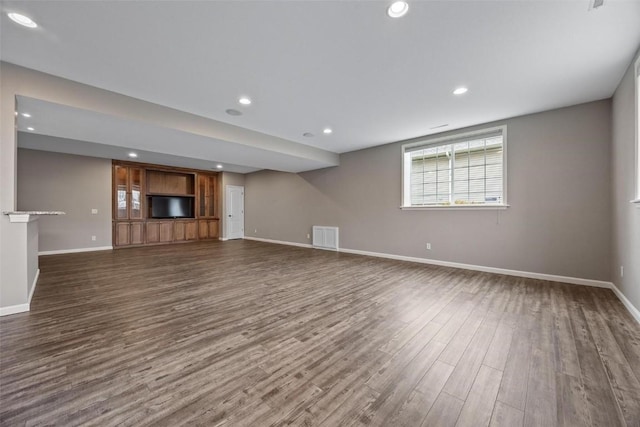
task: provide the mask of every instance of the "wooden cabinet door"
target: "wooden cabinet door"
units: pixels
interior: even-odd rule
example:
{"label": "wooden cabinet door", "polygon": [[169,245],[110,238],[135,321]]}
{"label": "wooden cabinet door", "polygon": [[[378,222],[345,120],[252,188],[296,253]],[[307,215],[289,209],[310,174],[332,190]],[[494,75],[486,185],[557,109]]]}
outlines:
{"label": "wooden cabinet door", "polygon": [[195,240],[198,238],[197,227],[197,222],[195,221],[190,221],[188,222],[184,222],[185,226],[185,240]]}
{"label": "wooden cabinet door", "polygon": [[174,231],[175,221],[154,221],[146,223],[146,243],[161,243],[172,242],[174,239]]}
{"label": "wooden cabinet door", "polygon": [[130,235],[130,223],[124,222],[116,222],[114,228],[115,226],[115,246],[126,246],[131,244]]}
{"label": "wooden cabinet door", "polygon": [[207,239],[208,237],[208,225],[206,220],[202,220],[198,221],[198,238],[201,239]]}
{"label": "wooden cabinet door", "polygon": [[140,245],[145,243],[144,236],[144,222],[131,222],[130,225],[130,240],[132,245]]}
{"label": "wooden cabinet door", "polygon": [[174,239],[174,235],[173,231],[174,225],[174,221],[160,221],[159,224],[159,238],[160,242],[172,242]]}
{"label": "wooden cabinet door", "polygon": [[182,241],[186,240],[186,223],[183,221],[177,221],[175,222],[174,233],[174,240],[177,241]]}
{"label": "wooden cabinet door", "polygon": [[174,229],[174,241],[181,241],[198,240],[198,225],[197,221],[176,221]]}
{"label": "wooden cabinet door", "polygon": [[146,243],[160,243],[160,222],[146,222]]}
{"label": "wooden cabinet door", "polygon": [[219,236],[218,224],[218,220],[209,220],[208,223],[208,237],[212,239],[217,239]]}
{"label": "wooden cabinet door", "polygon": [[218,224],[218,220],[199,220],[198,223],[198,235],[199,239],[213,239],[219,237]]}

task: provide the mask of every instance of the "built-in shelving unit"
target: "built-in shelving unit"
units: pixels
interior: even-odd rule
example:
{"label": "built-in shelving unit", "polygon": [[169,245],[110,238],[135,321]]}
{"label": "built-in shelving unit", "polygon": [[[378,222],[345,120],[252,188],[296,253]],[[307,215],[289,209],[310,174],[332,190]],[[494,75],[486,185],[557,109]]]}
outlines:
{"label": "built-in shelving unit", "polygon": [[[206,239],[217,239],[219,235],[219,202],[218,173],[113,160],[113,240],[115,248],[184,242]],[[169,208],[157,206],[161,203],[173,206]],[[154,210],[154,200],[157,205]]]}

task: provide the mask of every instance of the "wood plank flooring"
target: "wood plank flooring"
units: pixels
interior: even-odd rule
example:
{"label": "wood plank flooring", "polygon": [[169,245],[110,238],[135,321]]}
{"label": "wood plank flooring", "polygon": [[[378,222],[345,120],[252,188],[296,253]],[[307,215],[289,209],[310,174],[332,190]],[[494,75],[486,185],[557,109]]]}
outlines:
{"label": "wood plank flooring", "polygon": [[640,426],[640,328],[609,290],[248,241],[199,243],[40,257],[41,273],[31,312],[0,318],[0,424],[8,426],[74,425],[341,426]]}

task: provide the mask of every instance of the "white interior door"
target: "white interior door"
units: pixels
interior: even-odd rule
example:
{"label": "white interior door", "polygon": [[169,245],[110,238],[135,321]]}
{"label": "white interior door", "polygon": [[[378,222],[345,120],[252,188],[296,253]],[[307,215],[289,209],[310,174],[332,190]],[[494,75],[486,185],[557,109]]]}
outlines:
{"label": "white interior door", "polygon": [[226,219],[227,239],[240,239],[244,237],[244,187],[240,186],[226,185]]}

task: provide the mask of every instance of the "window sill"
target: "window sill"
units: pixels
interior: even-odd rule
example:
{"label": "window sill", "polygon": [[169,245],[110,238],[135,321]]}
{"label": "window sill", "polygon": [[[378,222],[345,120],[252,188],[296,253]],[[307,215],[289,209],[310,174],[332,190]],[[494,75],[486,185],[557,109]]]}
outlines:
{"label": "window sill", "polygon": [[432,206],[401,206],[400,209],[403,210],[505,210],[511,206],[507,204],[494,204],[492,205],[454,205]]}

